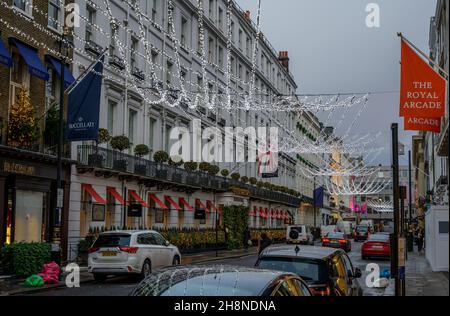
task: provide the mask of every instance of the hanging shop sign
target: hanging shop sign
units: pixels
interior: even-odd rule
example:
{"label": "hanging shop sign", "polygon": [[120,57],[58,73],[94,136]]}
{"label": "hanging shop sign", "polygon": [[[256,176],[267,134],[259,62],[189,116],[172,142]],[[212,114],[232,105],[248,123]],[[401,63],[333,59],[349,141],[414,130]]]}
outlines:
{"label": "hanging shop sign", "polygon": [[413,117],[409,116],[404,118],[404,130],[419,131],[426,131],[430,132],[439,133],[441,130],[441,119],[439,118],[414,117]]}
{"label": "hanging shop sign", "polygon": [[446,86],[446,81],[427,63],[422,59],[404,39],[401,40],[401,80],[400,103],[400,116],[405,117],[416,117],[439,118],[445,114]]}
{"label": "hanging shop sign", "polygon": [[138,203],[133,203],[129,205],[127,211],[127,216],[130,217],[142,217],[142,204]]}

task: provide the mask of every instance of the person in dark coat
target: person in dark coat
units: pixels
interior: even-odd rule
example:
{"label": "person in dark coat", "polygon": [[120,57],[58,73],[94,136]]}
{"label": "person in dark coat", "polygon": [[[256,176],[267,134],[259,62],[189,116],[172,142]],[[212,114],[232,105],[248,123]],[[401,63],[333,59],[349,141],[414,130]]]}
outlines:
{"label": "person in dark coat", "polygon": [[421,252],[423,248],[424,240],[424,232],[422,228],[419,228],[418,235],[417,234],[418,247],[418,251]]}
{"label": "person in dark coat", "polygon": [[249,245],[249,241],[251,240],[251,233],[249,228],[247,227],[244,232],[244,241],[243,239],[244,244],[244,248],[247,249],[248,249]]}
{"label": "person in dark coat", "polygon": [[272,243],[272,241],[266,233],[262,233],[259,241],[259,245],[258,254],[260,254],[265,248],[269,247]]}

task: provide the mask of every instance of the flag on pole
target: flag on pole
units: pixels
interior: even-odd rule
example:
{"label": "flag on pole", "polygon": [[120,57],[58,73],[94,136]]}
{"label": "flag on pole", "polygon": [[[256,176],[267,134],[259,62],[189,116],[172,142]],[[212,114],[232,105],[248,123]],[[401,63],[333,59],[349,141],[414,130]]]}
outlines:
{"label": "flag on pole", "polygon": [[67,134],[67,139],[70,141],[77,141],[96,140],[98,135],[100,102],[104,56],[99,59],[90,72],[70,90],[69,95],[68,115]]}
{"label": "flag on pole", "polygon": [[323,207],[324,195],[324,187],[319,187],[314,190],[314,206],[319,207]]}

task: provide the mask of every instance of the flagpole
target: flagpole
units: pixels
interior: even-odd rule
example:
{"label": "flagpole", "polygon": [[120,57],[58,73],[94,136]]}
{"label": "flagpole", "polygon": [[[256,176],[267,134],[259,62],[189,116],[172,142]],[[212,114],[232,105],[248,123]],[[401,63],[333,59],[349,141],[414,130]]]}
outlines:
{"label": "flagpole", "polygon": [[82,80],[94,67],[100,60],[105,54],[108,50],[108,48],[106,48],[98,57],[95,61],[94,61],[79,75],[77,79],[66,88],[65,93],[70,94]]}
{"label": "flagpole", "polygon": [[[434,61],[422,51],[415,45],[411,42],[405,37],[403,35],[400,31],[396,35],[402,39],[407,43],[432,64],[433,64],[433,66],[439,69],[447,78],[443,78],[448,81],[448,77],[449,77],[448,73],[435,62],[437,61]],[[440,75],[443,77],[441,74]]]}

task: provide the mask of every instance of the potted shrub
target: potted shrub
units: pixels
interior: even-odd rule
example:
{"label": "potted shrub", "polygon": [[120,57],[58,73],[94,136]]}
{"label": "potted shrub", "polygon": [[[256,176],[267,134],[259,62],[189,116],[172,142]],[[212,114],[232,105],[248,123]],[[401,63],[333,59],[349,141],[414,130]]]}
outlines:
{"label": "potted shrub", "polygon": [[233,173],[232,175],[231,173],[231,178],[236,181],[238,181],[241,177],[242,176],[238,173]]}
{"label": "potted shrub", "polygon": [[249,180],[250,184],[255,185],[256,185],[258,181],[255,177],[251,177]]}
{"label": "potted shrub", "polygon": [[221,172],[221,175],[226,178],[227,177],[228,177],[230,173],[229,170],[225,169],[224,168]]}
{"label": "potted shrub", "polygon": [[158,164],[158,167],[156,171],[156,176],[160,178],[167,179],[167,169],[163,167],[163,164],[168,162],[170,157],[168,153],[164,151],[159,151],[155,153],[153,157],[155,162]]}
{"label": "potted shrub", "polygon": [[184,169],[189,172],[190,172],[190,175],[188,175],[186,180],[188,184],[189,183],[197,183],[198,179],[196,178],[198,178],[194,173],[198,168],[198,163],[196,162],[190,161],[184,163]]}
{"label": "potted shrub", "polygon": [[[211,164],[209,169],[208,172],[211,176],[215,176],[219,173],[220,169],[217,165],[213,165]],[[219,183],[217,179],[218,178],[213,177],[210,179],[211,183],[211,187],[216,188],[218,187]]]}
{"label": "potted shrub", "polygon": [[244,176],[240,179],[242,183],[247,184],[249,182],[249,178],[246,176]]}
{"label": "potted shrub", "polygon": [[111,138],[109,134],[108,130],[102,128],[100,129],[99,129],[97,138],[95,141],[96,144],[95,149],[95,153],[89,155],[88,158],[88,164],[91,166],[99,167],[103,167],[104,158],[102,155],[98,154],[98,148],[100,144],[107,143],[110,139]]}
{"label": "potted shrub", "polygon": [[[179,168],[184,164],[184,162],[180,156],[173,156],[175,157],[170,157],[168,162],[169,164],[170,165],[174,167]],[[173,174],[172,180],[177,183],[181,183],[182,181],[182,176],[181,172],[177,171]]]}
{"label": "potted shrub", "polygon": [[259,188],[263,188],[264,186],[264,182],[262,181],[258,181],[257,184],[258,189]]}
{"label": "potted shrub", "polygon": [[209,172],[211,164],[207,162],[201,162],[199,165],[199,170],[206,173]]}
{"label": "potted shrub", "polygon": [[207,173],[209,172],[211,165],[210,163],[206,162],[201,162],[199,165],[199,170],[201,171],[200,180],[203,186],[207,187],[209,184],[209,177],[207,177]]}
{"label": "potted shrub", "polygon": [[126,157],[121,154],[124,150],[128,149],[132,146],[129,140],[126,136],[122,135],[120,136],[116,136],[112,138],[110,142],[113,149],[118,151],[121,153],[119,154],[115,153],[113,161],[113,168],[116,170],[123,171],[127,171],[127,167],[128,163]]}
{"label": "potted shrub", "polygon": [[[134,152],[136,157],[141,158],[144,156],[148,155],[150,152],[150,150],[148,146],[144,144],[139,144],[134,148]],[[146,175],[147,171],[147,165],[146,165],[144,160],[139,158],[136,162],[135,167],[135,173],[141,174],[142,175]]]}

